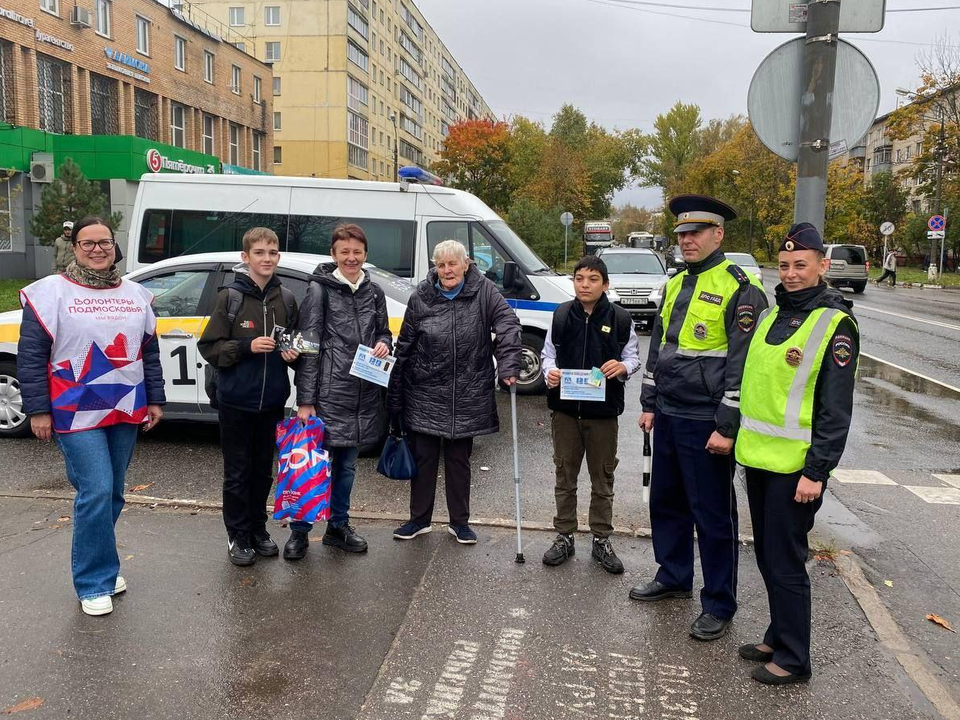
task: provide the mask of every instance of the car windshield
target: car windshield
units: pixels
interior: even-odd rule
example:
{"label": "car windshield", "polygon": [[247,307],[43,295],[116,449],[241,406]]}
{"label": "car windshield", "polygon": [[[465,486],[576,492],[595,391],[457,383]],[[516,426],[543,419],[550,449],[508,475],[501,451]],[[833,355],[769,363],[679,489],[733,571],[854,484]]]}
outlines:
{"label": "car windshield", "polygon": [[553,273],[543,260],[539,258],[509,226],[499,218],[495,220],[486,221],[486,225],[496,236],[510,256],[528,273]]}
{"label": "car windshield", "polygon": [[660,260],[656,255],[648,253],[638,253],[619,252],[615,253],[605,253],[600,256],[606,265],[609,274],[648,274],[661,275],[665,274]]}
{"label": "car windshield", "polygon": [[729,260],[743,267],[756,267],[758,266],[756,261],[751,254],[744,253],[726,253],[725,257]]}

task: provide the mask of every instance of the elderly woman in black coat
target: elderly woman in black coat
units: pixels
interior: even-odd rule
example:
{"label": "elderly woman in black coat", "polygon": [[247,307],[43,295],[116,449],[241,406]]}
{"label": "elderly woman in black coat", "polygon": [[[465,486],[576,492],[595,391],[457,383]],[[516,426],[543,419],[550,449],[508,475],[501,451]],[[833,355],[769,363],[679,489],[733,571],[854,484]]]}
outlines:
{"label": "elderly woman in black coat", "polygon": [[449,531],[461,544],[475,544],[478,538],[469,525],[470,461],[474,437],[499,431],[495,394],[495,379],[508,386],[515,384],[520,366],[521,334],[520,322],[495,285],[470,262],[463,245],[453,239],[439,243],[433,252],[434,267],[409,300],[396,349],[396,360],[387,397],[387,410],[402,417],[417,465],[417,475],[411,483],[410,519],[393,533],[395,539],[408,540],[430,531],[441,450],[444,456],[446,496],[449,515]]}

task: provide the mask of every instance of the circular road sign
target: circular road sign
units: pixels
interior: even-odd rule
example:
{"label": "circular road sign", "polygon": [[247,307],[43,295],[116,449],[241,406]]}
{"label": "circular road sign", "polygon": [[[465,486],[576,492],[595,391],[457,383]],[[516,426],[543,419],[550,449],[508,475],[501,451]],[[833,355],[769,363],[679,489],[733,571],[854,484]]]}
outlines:
{"label": "circular road sign", "polygon": [[[802,61],[806,37],[798,37],[779,46],[764,59],[753,76],[748,93],[748,114],[754,129],[765,146],[784,159],[795,162],[798,157],[801,107]],[[879,81],[871,63],[861,51],[846,41],[841,40],[838,47],[830,136],[831,144],[841,148],[853,148],[868,131],[876,118],[880,99]]]}
{"label": "circular road sign", "polygon": [[572,226],[573,220],[573,215],[569,212],[565,212],[561,214],[560,219],[561,223],[566,227]]}
{"label": "circular road sign", "polygon": [[880,233],[885,236],[889,236],[893,234],[895,230],[895,225],[891,222],[884,222],[880,227]]}
{"label": "circular road sign", "polygon": [[932,231],[941,231],[945,229],[946,221],[943,215],[934,215],[929,218],[928,223],[928,228]]}

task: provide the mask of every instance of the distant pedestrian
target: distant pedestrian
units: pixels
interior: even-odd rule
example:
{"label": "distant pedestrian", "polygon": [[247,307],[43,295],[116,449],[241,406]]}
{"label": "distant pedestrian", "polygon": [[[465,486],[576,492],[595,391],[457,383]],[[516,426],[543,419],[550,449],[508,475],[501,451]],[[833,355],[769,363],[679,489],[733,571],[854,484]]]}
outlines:
{"label": "distant pedestrian", "polygon": [[72,242],[74,223],[71,221],[65,221],[62,226],[62,234],[54,242],[54,259],[53,270],[54,274],[62,273],[75,258]]}
{"label": "distant pedestrian", "polygon": [[875,281],[878,287],[885,279],[890,278],[891,287],[895,287],[897,282],[896,278],[898,261],[897,260],[897,250],[891,249],[886,255],[883,262],[883,274]]}
{"label": "distant pedestrian", "polygon": [[843,454],[851,422],[855,378],[859,352],[859,331],[848,300],[822,280],[829,266],[819,232],[809,222],[795,225],[779,248],[780,285],[776,288],[776,306],[760,321],[749,348],[743,374],[740,428],[736,444],[736,460],[745,467],[757,562],[767,590],[770,620],[762,642],[742,646],[738,653],[746,660],[767,663],[753,670],[752,678],[771,686],[808,681],[810,676],[811,593],[807,571],[808,539],[828,479]]}
{"label": "distant pedestrian", "polygon": [[[625,570],[610,541],[613,524],[614,472],[617,465],[618,419],[624,409],[625,382],[640,366],[637,338],[629,312],[607,300],[609,278],[606,264],[597,256],[585,256],[574,268],[575,299],[561,305],[555,312],[542,350],[542,365],[548,389],[547,404],[551,411],[551,429],[556,477],[555,493],[556,507],[554,526],[559,535],[543,557],[543,564],[559,566],[575,554],[574,533],[577,528],[577,481],[585,455],[592,488],[589,515],[590,529],[593,535],[592,556],[608,573],[619,574]],[[602,397],[594,402],[561,398],[561,370],[589,370],[598,368],[606,380]]]}
{"label": "distant pedestrian", "polygon": [[521,327],[517,316],[507,303],[497,286],[480,272],[467,256],[464,246],[454,239],[440,242],[433,252],[434,266],[409,299],[396,348],[397,363],[392,373],[386,405],[389,413],[402,416],[417,466],[417,475],[411,482],[410,519],[394,531],[394,539],[407,540],[430,532],[441,451],[444,459],[444,473],[449,522],[448,531],[462,544],[475,544],[478,538],[469,525],[471,472],[470,461],[474,437],[499,432],[494,382],[514,385],[520,372]]}
{"label": "distant pedestrian", "polygon": [[115,265],[120,255],[111,229],[98,217],[87,217],[77,223],[74,238],[75,258],[61,275],[50,275],[21,290],[23,310],[17,359],[24,411],[29,415],[32,431],[42,442],[54,439],[65,459],[67,478],[75,489],[72,560],[73,582],[84,614],[103,615],[113,611],[112,597],[127,590],[127,583],[121,575],[114,528],[124,505],[125,476],[137,439],[138,425],[148,431],[161,420],[165,394],[151,293],[136,283],[121,278]]}

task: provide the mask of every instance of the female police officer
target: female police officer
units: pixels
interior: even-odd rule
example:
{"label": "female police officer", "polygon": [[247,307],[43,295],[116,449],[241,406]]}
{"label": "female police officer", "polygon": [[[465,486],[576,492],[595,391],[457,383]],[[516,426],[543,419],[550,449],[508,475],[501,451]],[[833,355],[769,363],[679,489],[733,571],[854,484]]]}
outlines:
{"label": "female police officer", "polygon": [[808,555],[807,533],[812,529],[826,481],[842,456],[850,424],[859,345],[858,327],[850,312],[851,304],[822,280],[828,266],[819,232],[807,222],[793,226],[779,249],[779,272],[782,284],[776,288],[776,306],[762,317],[748,350],[741,390],[741,422],[736,444],[736,460],[746,468],[748,497],[755,539],[757,562],[767,590],[771,619],[762,642],[741,647],[738,652],[744,659],[767,663],[754,669],[752,678],[771,685],[805,682],[812,676],[809,653],[811,616],[810,582],[804,565]]}

